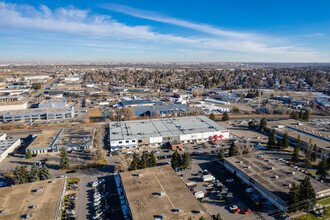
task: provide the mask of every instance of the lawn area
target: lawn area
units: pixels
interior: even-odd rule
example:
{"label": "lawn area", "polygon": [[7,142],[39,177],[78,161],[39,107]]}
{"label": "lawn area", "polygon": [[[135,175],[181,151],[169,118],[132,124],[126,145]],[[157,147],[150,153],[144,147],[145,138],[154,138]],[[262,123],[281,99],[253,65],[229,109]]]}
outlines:
{"label": "lawn area", "polygon": [[324,205],[330,204],[330,197],[325,199],[324,199],[317,202],[318,203]]}
{"label": "lawn area", "polygon": [[69,177],[67,183],[70,184],[74,182],[80,182],[80,178],[75,177],[71,177],[70,179]]}
{"label": "lawn area", "polygon": [[297,220],[308,220],[306,219],[311,220],[325,220],[329,219],[330,215],[330,207],[327,207],[327,216],[322,218],[317,218],[315,215],[311,214],[310,213],[309,218],[307,218],[308,215],[306,214],[301,216],[297,218],[294,219]]}

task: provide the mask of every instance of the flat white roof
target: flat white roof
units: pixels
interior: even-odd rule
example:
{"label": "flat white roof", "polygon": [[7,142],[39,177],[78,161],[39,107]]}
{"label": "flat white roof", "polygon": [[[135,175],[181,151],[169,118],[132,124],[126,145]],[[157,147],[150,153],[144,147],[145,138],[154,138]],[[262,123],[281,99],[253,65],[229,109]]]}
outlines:
{"label": "flat white roof", "polygon": [[204,116],[193,116],[191,117],[165,118],[157,119],[140,120],[132,121],[126,121],[114,122],[110,123],[109,127],[110,131],[110,141],[125,140],[136,139],[141,138],[160,137],[169,137],[182,135],[187,134],[192,134],[210,132],[225,130],[229,130],[212,120]]}
{"label": "flat white roof", "polygon": [[0,140],[0,156],[1,156],[9,149],[15,144],[16,144],[17,141],[19,141],[19,139],[14,139],[10,140]]}

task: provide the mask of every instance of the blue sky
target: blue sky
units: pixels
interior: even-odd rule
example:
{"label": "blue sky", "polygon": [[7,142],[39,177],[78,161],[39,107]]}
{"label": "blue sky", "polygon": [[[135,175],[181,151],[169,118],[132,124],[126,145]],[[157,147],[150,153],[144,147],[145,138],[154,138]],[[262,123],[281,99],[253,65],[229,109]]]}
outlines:
{"label": "blue sky", "polygon": [[0,62],[169,62],[302,62],[330,62],[330,1],[326,0],[311,1],[303,0],[271,0],[265,1],[253,0],[211,1],[184,0],[148,1],[144,0],[134,1],[123,0],[105,1],[96,0],[92,1],[75,0],[67,1],[55,0],[51,1],[39,0],[0,1]]}

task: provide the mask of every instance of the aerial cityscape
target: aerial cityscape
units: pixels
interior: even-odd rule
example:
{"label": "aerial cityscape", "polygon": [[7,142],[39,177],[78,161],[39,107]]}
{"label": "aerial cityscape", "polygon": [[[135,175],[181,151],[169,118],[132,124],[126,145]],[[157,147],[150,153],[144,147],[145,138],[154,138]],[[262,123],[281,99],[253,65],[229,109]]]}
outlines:
{"label": "aerial cityscape", "polygon": [[163,220],[170,219],[195,220],[330,220],[330,18],[329,12],[330,2],[322,0],[317,3],[309,1],[204,1],[117,1],[55,1],[12,0],[0,2],[0,220],[28,219],[35,220]]}

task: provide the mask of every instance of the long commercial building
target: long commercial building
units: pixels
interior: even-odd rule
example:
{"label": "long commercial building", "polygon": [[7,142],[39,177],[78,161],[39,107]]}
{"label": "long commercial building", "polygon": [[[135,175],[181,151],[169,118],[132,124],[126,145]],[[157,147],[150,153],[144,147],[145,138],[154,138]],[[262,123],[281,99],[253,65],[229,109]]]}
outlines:
{"label": "long commercial building", "polygon": [[74,107],[73,106],[66,108],[38,109],[39,108],[33,109],[32,109],[12,111],[0,113],[0,122],[31,122],[37,120],[50,120],[63,119],[67,119],[74,118],[75,113],[74,111]]}
{"label": "long commercial building", "polygon": [[[252,187],[262,195],[266,199],[279,209],[282,211],[287,211],[288,207],[287,206],[288,196],[292,183],[299,185],[302,180],[307,176],[307,173],[297,167],[292,167],[288,165],[286,161],[280,158],[274,158],[271,154],[267,154],[259,152],[256,153],[232,157],[224,159],[224,166],[232,173],[242,180],[243,182]],[[316,198],[324,198],[330,196],[330,188],[325,184],[315,178],[311,177],[311,182],[316,194]]]}
{"label": "long commercial building", "polygon": [[35,219],[60,220],[62,207],[64,200],[64,196],[66,188],[67,177],[58,178],[49,180],[38,181],[29,183],[15,185],[11,187],[4,187],[0,188],[0,211],[3,211],[0,215],[0,220],[23,219]]}
{"label": "long commercial building", "polygon": [[200,143],[209,141],[211,136],[219,136],[219,140],[229,140],[229,130],[228,130],[214,121],[204,116],[192,116],[190,117],[166,118],[158,119],[112,122],[109,126],[110,146],[112,150],[114,150],[143,147],[144,146],[159,147],[172,141],[178,141],[182,143]]}

